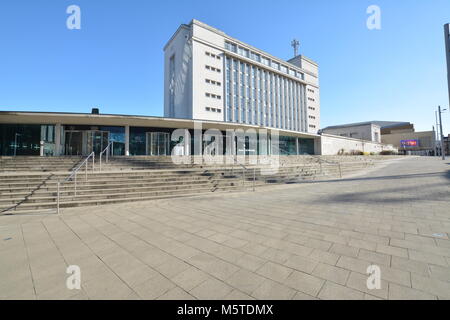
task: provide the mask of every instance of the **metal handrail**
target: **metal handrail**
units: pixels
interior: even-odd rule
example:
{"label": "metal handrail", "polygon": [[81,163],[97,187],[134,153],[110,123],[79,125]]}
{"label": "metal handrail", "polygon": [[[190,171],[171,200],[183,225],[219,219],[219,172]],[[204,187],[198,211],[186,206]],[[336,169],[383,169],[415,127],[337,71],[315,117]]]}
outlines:
{"label": "metal handrail", "polygon": [[318,159],[317,157],[320,167],[321,173],[323,173],[322,167],[322,163],[326,163],[330,164],[337,165],[339,170],[340,179],[342,179],[342,172],[341,163],[337,161],[337,162],[326,160],[319,157]]}
{"label": "metal handrail", "polygon": [[[244,165],[241,163],[237,162],[237,160],[236,159],[235,163],[243,168],[242,174],[243,178],[243,186],[245,189],[245,180],[246,174],[245,176],[246,171],[250,170],[250,168],[248,168]],[[256,168],[253,168],[253,191],[255,191],[255,187],[256,173]]]}
{"label": "metal handrail", "polygon": [[109,159],[110,146],[111,147],[113,143],[113,141],[111,141],[105,149],[101,152],[99,156],[100,156],[99,168],[101,168],[98,170],[102,171],[102,156],[105,152],[106,156],[106,160],[105,163],[108,163]]}
{"label": "metal handrail", "polygon": [[77,174],[80,170],[85,164],[85,181],[87,181],[87,176],[89,159],[92,158],[92,171],[94,174],[95,166],[95,154],[93,151],[82,163],[75,168],[67,178],[62,181],[59,180],[57,183],[57,214],[61,213],[60,212],[60,185],[69,181],[73,178],[74,182],[74,194],[76,197],[77,193]]}

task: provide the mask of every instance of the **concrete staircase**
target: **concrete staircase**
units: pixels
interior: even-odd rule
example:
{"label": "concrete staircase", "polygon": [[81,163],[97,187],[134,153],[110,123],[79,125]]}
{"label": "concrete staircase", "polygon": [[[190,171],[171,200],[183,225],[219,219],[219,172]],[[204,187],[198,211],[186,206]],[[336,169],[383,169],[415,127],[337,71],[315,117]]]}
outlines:
{"label": "concrete staircase", "polygon": [[45,157],[29,156],[31,157],[23,156],[19,156],[15,157],[0,157],[0,173],[19,172],[40,172],[71,171],[82,159],[82,157],[53,157],[49,158]]}
{"label": "concrete staircase", "polygon": [[[92,172],[90,163],[87,178],[84,169],[77,174],[76,196],[74,180],[60,184],[60,208],[120,203],[185,196],[190,196],[214,192],[227,192],[247,190],[275,184],[296,183],[307,180],[338,178],[349,173],[361,170],[374,164],[370,161],[350,161],[332,162],[315,157],[299,158],[295,161],[285,161],[278,171],[265,175],[268,166],[247,164],[245,169],[238,165],[233,166],[217,164],[208,166],[195,164],[177,165],[173,164],[169,157],[162,158],[137,157],[111,159],[108,164],[102,165],[102,172],[98,172],[98,163],[96,163],[96,171]],[[0,215],[47,210],[55,211],[57,198],[57,182],[67,178],[71,169],[80,162],[81,158],[64,158],[42,158],[36,159],[28,158],[6,159],[4,170],[0,175]]]}

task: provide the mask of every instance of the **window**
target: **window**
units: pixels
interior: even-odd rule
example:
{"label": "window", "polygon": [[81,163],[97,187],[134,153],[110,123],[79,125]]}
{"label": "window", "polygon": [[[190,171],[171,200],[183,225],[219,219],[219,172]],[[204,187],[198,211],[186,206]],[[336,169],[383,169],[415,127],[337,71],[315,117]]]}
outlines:
{"label": "window", "polygon": [[221,100],[221,96],[219,95],[214,94],[210,93],[205,93],[205,96],[209,98],[213,98],[216,99]]}
{"label": "window", "polygon": [[208,71],[209,70],[220,73],[221,71],[221,69],[217,68],[207,65],[205,65],[205,67]]}
{"label": "window", "polygon": [[213,58],[220,60],[220,56],[216,54],[210,53],[212,52],[205,51],[205,55],[210,57]]}
{"label": "window", "polygon": [[254,52],[251,52],[251,59],[256,61],[259,62],[261,61],[261,56],[258,54]]}
{"label": "window", "polygon": [[205,79],[205,81],[207,84],[218,85],[216,86],[221,86],[221,82],[209,79]]}

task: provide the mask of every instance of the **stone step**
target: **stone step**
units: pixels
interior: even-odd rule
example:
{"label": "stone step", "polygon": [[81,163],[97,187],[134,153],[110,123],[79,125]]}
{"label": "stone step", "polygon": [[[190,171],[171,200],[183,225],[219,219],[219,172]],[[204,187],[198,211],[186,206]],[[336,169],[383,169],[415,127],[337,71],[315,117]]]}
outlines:
{"label": "stone step", "polygon": [[[92,191],[87,191],[77,192],[77,196],[74,196],[74,192],[68,192],[62,193],[60,197],[61,201],[96,200],[107,198],[120,198],[124,197],[148,195],[153,194],[157,195],[162,192],[188,192],[193,189],[208,189],[212,190],[216,188],[231,187],[235,186],[237,187],[242,186],[242,183],[232,182],[223,182],[211,183],[202,183],[186,185],[182,186],[178,185],[162,188],[131,188],[127,190],[119,189],[111,189]],[[44,195],[36,194],[29,198],[0,199],[0,206],[8,205],[12,205],[19,202],[25,201],[25,203],[38,203],[56,201],[56,192],[52,192]]]}
{"label": "stone step", "polygon": [[[127,202],[146,201],[151,200],[164,199],[176,197],[188,197],[197,196],[201,194],[216,192],[229,192],[242,190],[242,188],[232,186],[230,187],[224,187],[218,190],[211,190],[211,188],[193,189],[189,190],[190,192],[183,191],[179,192],[170,191],[168,192],[160,192],[158,195],[144,196],[142,194],[138,197],[120,198],[104,198],[97,200],[83,200],[75,199],[75,201],[70,201],[60,202],[60,208],[76,207],[83,206],[89,206],[120,203]],[[27,203],[20,205],[17,209],[6,212],[1,211],[5,209],[10,206],[0,206],[0,215],[21,213],[46,209],[56,210],[56,202],[47,202],[45,203]]]}

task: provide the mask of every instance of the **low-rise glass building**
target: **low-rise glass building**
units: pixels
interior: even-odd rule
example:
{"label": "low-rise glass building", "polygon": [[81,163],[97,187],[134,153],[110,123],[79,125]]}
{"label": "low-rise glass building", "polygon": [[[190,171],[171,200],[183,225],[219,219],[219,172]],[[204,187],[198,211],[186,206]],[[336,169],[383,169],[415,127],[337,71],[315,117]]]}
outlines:
{"label": "low-rise glass building", "polygon": [[[321,139],[318,135],[245,124],[229,123],[218,121],[202,121],[156,117],[81,113],[26,112],[0,111],[0,156],[86,156],[93,152],[98,154],[110,146],[112,156],[168,156],[175,153],[185,155],[195,155],[204,151],[210,143],[221,137],[222,152],[231,154],[264,155],[270,154],[289,155],[315,154]],[[201,142],[196,141],[195,134],[201,132]]]}

